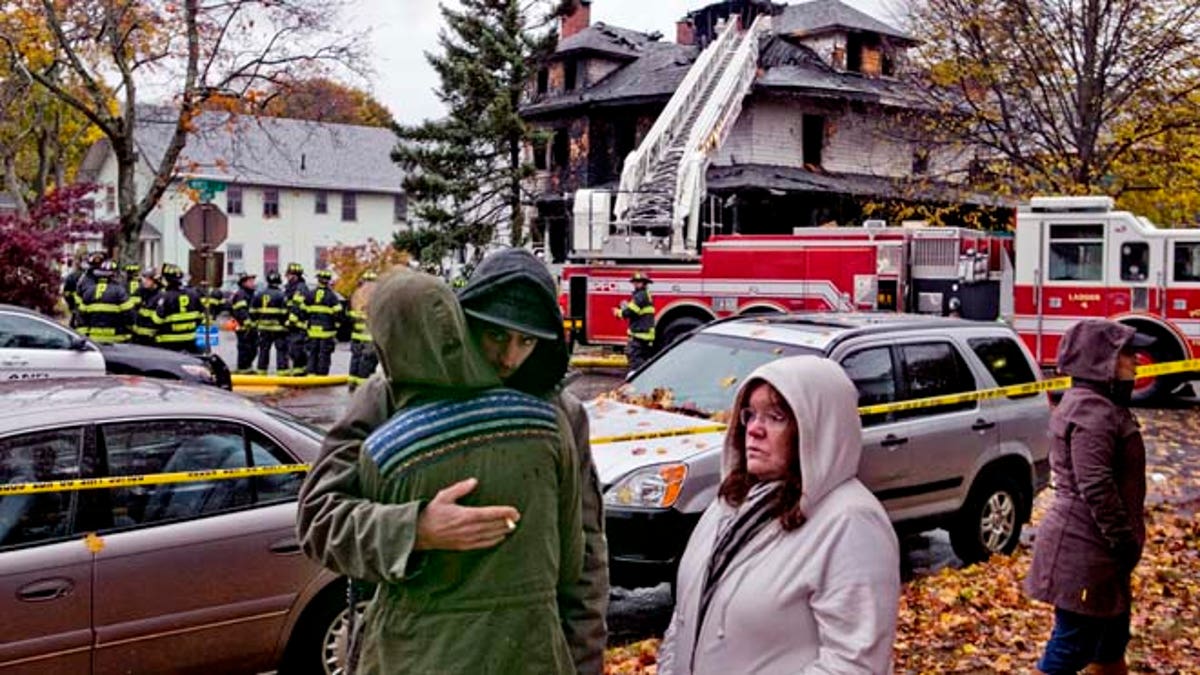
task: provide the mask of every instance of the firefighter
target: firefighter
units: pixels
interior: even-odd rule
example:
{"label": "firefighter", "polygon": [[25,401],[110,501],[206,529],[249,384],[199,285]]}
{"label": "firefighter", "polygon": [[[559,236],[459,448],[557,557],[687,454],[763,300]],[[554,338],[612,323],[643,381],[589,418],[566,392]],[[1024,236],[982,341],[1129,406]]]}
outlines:
{"label": "firefighter", "polygon": [[71,313],[70,325],[75,328],[81,325],[82,318],[79,312],[80,300],[85,292],[98,281],[95,275],[106,258],[105,254],[99,251],[95,251],[88,254],[77,272],[73,272],[64,282],[64,295]]}
{"label": "firefighter", "polygon": [[192,288],[183,285],[183,270],[175,264],[164,264],[161,273],[163,288],[154,299],[155,345],[172,350],[199,353],[200,349],[196,344],[196,330],[203,322],[203,308],[200,297]]}
{"label": "firefighter", "polygon": [[157,327],[155,301],[160,289],[157,273],[151,266],[141,272],[139,286],[135,294],[137,301],[133,329],[133,341],[138,344],[151,346],[155,344],[155,338]]}
{"label": "firefighter", "polygon": [[137,298],[140,287],[141,266],[138,264],[127,264],[123,266],[124,277],[124,281],[127,287],[127,291],[130,297]]}
{"label": "firefighter", "polygon": [[219,316],[223,311],[228,311],[228,304],[224,294],[220,288],[216,287],[212,287],[206,291],[202,288],[197,291],[201,296],[201,301],[206,317],[208,324],[216,324]]}
{"label": "firefighter", "polygon": [[239,274],[238,287],[231,300],[230,311],[235,323],[234,329],[237,340],[237,359],[235,373],[242,374],[250,374],[255,372],[254,368],[257,351],[257,334],[251,314],[251,304],[256,293],[256,275],[246,272]]}
{"label": "firefighter", "polygon": [[648,287],[652,281],[644,272],[636,272],[629,278],[634,287],[630,300],[621,303],[614,313],[628,322],[627,358],[630,370],[636,369],[653,355],[655,335],[655,308]]}
{"label": "firefighter", "polygon": [[131,338],[134,301],[130,298],[125,286],[118,277],[116,262],[106,260],[95,269],[90,271],[96,283],[87,286],[79,298],[78,310],[80,314],[79,332],[98,343],[110,344],[128,342]]}
{"label": "firefighter", "polygon": [[249,314],[257,335],[258,354],[257,371],[266,374],[269,369],[271,348],[273,344],[276,351],[276,375],[289,375],[289,355],[288,330],[285,324],[288,315],[287,298],[284,291],[280,288],[282,281],[280,274],[272,269],[266,276],[267,287],[257,292],[251,300]]}
{"label": "firefighter", "polygon": [[351,355],[349,369],[349,385],[352,390],[365,381],[375,370],[378,364],[378,359],[367,323],[366,307],[377,278],[376,272],[368,271],[362,274],[358,287],[351,297],[350,306],[347,315],[353,324],[351,338]]}
{"label": "firefighter", "polygon": [[337,342],[337,329],[343,317],[342,299],[331,287],[332,273],[328,270],[320,270],[315,274],[318,282],[317,287],[308,291],[301,307],[304,323],[307,328],[307,340],[308,352],[307,375],[328,375],[330,370],[331,357]]}
{"label": "firefighter", "polygon": [[285,326],[288,330],[288,349],[291,368],[286,374],[302,375],[306,374],[307,358],[307,327],[304,322],[302,308],[309,290],[304,280],[304,269],[301,264],[293,262],[286,267],[287,282],[284,288],[288,313]]}

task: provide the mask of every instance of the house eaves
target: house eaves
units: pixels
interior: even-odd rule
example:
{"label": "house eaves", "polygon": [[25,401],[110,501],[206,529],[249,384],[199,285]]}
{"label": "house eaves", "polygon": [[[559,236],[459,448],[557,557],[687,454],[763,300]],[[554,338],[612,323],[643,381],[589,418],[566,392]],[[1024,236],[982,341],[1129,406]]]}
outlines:
{"label": "house eaves", "polygon": [[775,32],[782,35],[805,37],[815,36],[834,32],[873,33],[888,37],[893,41],[913,45],[919,43],[915,38],[885,23],[838,0],[812,0],[807,2],[787,6],[781,14],[775,18]]}

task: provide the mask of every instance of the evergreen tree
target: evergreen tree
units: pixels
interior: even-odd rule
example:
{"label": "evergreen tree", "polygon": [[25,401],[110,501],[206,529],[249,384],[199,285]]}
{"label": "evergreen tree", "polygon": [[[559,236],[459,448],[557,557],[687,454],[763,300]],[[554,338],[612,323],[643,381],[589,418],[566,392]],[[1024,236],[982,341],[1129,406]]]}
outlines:
{"label": "evergreen tree", "polygon": [[443,119],[394,127],[400,141],[391,156],[409,172],[403,184],[412,199],[413,211],[426,230],[397,236],[396,246],[419,254],[426,263],[439,263],[445,255],[473,244],[478,250],[490,243],[501,225],[507,224],[513,246],[523,243],[525,234],[522,181],[532,175],[533,167],[522,161],[522,146],[533,139],[533,133],[519,116],[519,106],[535,61],[550,51],[557,37],[553,30],[541,30],[562,8],[562,4],[542,0],[460,0],[461,10],[439,5],[446,24],[439,36],[440,53],[425,56],[441,78],[437,93],[449,110]]}

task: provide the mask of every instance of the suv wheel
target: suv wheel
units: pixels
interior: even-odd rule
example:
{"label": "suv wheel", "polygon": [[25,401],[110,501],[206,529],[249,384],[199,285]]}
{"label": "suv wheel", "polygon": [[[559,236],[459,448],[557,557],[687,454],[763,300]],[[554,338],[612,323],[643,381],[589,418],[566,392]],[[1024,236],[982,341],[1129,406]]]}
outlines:
{"label": "suv wheel", "polygon": [[967,565],[987,560],[993,554],[1008,554],[1014,551],[1019,541],[1025,512],[1024,493],[1010,476],[998,476],[981,482],[974,487],[950,529],[951,545],[956,555]]}

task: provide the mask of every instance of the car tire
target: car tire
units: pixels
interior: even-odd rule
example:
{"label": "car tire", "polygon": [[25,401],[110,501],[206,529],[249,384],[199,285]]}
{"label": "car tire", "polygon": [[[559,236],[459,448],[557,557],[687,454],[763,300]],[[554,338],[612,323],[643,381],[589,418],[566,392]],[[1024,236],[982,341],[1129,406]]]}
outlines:
{"label": "car tire", "polygon": [[660,351],[670,346],[687,334],[705,324],[705,322],[698,318],[689,316],[683,316],[675,319],[669,322],[662,330],[656,341],[655,347],[656,351]]}
{"label": "car tire", "polygon": [[1007,474],[981,480],[972,489],[966,502],[955,517],[949,529],[952,550],[967,565],[988,560],[992,554],[1010,554],[1015,550],[1020,540],[1021,529],[1028,509],[1026,493],[1015,479]]}
{"label": "car tire", "polygon": [[[338,580],[319,593],[305,610],[290,638],[278,671],[279,675],[339,675],[344,672],[344,631],[348,607],[345,580]],[[362,614],[372,593],[359,592],[358,619],[362,621]],[[366,588],[360,584],[356,588]]]}

